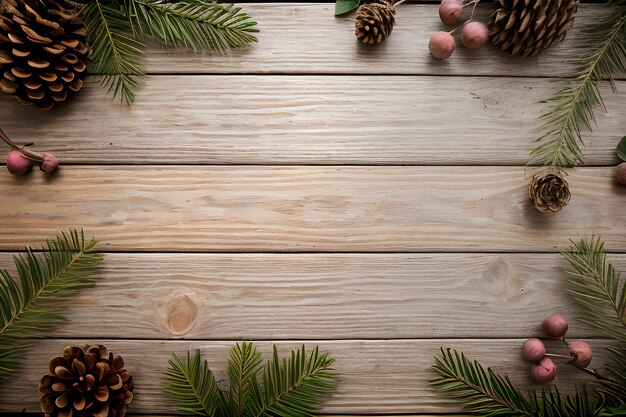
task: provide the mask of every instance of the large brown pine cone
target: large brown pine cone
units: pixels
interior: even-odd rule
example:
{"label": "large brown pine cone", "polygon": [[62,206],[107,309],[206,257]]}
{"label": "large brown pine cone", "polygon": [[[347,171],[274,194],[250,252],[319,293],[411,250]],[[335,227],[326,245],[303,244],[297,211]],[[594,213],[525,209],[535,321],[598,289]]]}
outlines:
{"label": "large brown pine cone", "polygon": [[121,356],[109,352],[105,346],[96,345],[83,348],[74,346],[65,348],[63,356],[53,358],[49,364],[49,373],[42,378],[38,388],[41,402],[41,408],[46,417],[122,417],[126,414],[127,407],[133,399],[133,391],[134,385],[131,374],[124,368],[124,361]]}
{"label": "large brown pine cone", "polygon": [[533,203],[536,209],[542,212],[559,212],[569,201],[571,196],[567,182],[561,177],[555,174],[548,174],[544,175],[538,175],[533,178],[529,187],[529,196]]}
{"label": "large brown pine cone", "polygon": [[565,38],[567,31],[572,27],[577,9],[578,0],[499,0],[500,6],[491,16],[488,23],[489,33],[491,43],[515,55],[528,56],[535,55],[552,45],[561,41]]}
{"label": "large brown pine cone", "polygon": [[391,0],[378,0],[378,1],[361,5],[357,12],[355,27],[355,34],[358,40],[368,45],[379,44],[387,38],[391,34],[395,21],[395,8]]}
{"label": "large brown pine cone", "polygon": [[87,66],[87,57],[89,49],[86,45],[86,27],[76,13],[66,9],[62,4],[54,0],[0,0],[0,91],[14,95],[17,100],[23,104],[34,104],[44,110],[49,110],[58,102],[62,102],[82,88]]}

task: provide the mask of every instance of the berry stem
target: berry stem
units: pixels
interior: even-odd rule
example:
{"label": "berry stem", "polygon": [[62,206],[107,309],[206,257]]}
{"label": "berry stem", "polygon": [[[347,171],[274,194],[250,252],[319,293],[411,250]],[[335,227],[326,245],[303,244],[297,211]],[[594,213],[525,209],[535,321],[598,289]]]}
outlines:
{"label": "berry stem", "polygon": [[15,150],[20,150],[20,148],[3,132],[1,128],[0,129],[0,139],[1,139],[8,145]]}
{"label": "berry stem", "polygon": [[[452,35],[460,28],[472,21],[476,8],[476,7],[480,1],[481,0],[473,0],[466,3],[461,7],[465,8],[467,6],[473,5],[472,11],[470,17],[466,20],[454,28],[450,31],[448,33]],[[401,0],[404,1],[406,0]]]}
{"label": "berry stem", "polygon": [[40,164],[45,160],[42,154],[33,151],[26,147],[21,147],[16,144],[0,129],[0,138],[8,145],[13,149],[18,151],[22,153],[25,157],[36,163]]}
{"label": "berry stem", "polygon": [[557,354],[546,353],[545,356],[549,357],[560,358],[571,360],[572,358],[571,354],[570,356],[569,356]]}
{"label": "berry stem", "polygon": [[612,380],[608,377],[602,374],[597,370],[589,368],[585,368],[574,364],[570,364],[573,366],[584,372],[594,376],[596,379],[606,381],[610,381]]}

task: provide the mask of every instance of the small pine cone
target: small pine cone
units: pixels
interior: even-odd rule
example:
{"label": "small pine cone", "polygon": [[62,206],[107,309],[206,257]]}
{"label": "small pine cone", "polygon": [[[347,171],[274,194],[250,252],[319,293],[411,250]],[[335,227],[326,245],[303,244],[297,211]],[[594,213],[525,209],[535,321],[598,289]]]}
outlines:
{"label": "small pine cone", "polygon": [[131,374],[124,368],[124,362],[121,356],[109,352],[105,346],[99,345],[84,347],[66,347],[62,356],[53,358],[49,364],[49,374],[43,376],[39,385],[39,392],[42,410],[46,417],[64,417],[68,416],[99,417],[125,417],[127,406],[132,402],[134,385]]}
{"label": "small pine cone", "polygon": [[55,0],[1,0],[0,13],[0,91],[13,95],[21,104],[34,104],[43,110],[49,110],[54,107],[55,103],[64,101],[82,88],[87,66],[87,56],[90,50],[86,45],[86,27],[76,13],[68,10]]}
{"label": "small pine cone", "polygon": [[389,0],[378,0],[378,1],[361,5],[357,12],[355,27],[355,34],[358,40],[368,45],[379,44],[387,38],[391,34],[395,21],[395,8],[393,2]]}
{"label": "small pine cone", "polygon": [[529,187],[529,196],[537,210],[541,212],[559,212],[569,201],[571,197],[567,182],[562,178],[555,174],[548,174],[546,175],[538,175],[533,178]]}
{"label": "small pine cone", "polygon": [[515,55],[526,56],[533,56],[555,43],[562,41],[565,37],[568,30],[572,27],[577,10],[578,0],[499,0],[500,6],[490,17],[488,24],[490,39],[491,43]]}

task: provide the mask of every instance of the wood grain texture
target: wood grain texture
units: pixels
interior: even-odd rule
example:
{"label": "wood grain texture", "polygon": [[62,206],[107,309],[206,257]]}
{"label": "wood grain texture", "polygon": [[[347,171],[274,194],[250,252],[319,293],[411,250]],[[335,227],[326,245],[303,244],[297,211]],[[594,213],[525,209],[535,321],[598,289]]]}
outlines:
{"label": "wood grain texture", "polygon": [[[238,255],[204,254],[108,254],[105,258],[97,287],[86,290],[59,305],[68,309],[68,321],[48,336],[66,338],[117,338],[123,328],[126,334],[140,339],[167,339],[183,337],[188,339],[227,340],[243,338],[253,340],[328,339],[487,338],[509,338],[541,335],[540,324],[544,316],[558,310],[570,319],[570,337],[586,337],[598,335],[573,319],[581,313],[571,297],[565,293],[567,263],[557,254],[283,254],[242,254]],[[626,255],[610,257],[618,271],[626,270]],[[0,267],[9,267],[10,255],[1,254]]]}
{"label": "wood grain texture", "polygon": [[[547,105],[538,103],[553,94],[561,84],[546,79],[522,78],[375,76],[350,77],[346,76],[151,76],[132,107],[113,102],[93,81],[72,104],[51,112],[15,105],[13,98],[5,96],[0,99],[0,113],[7,116],[1,127],[18,143],[36,142],[37,147],[53,153],[65,163],[178,164],[381,164],[392,165],[417,164],[455,165],[526,165],[533,140],[540,135],[538,117]],[[626,130],[626,82],[617,82],[618,92],[613,94],[607,83],[601,88],[608,113],[599,111],[593,133],[584,135],[586,162],[591,165],[617,165],[615,147]]]}
{"label": "wood grain texture", "polygon": [[569,206],[556,217],[539,214],[528,201],[524,168],[487,167],[130,167],[99,166],[95,167],[65,167],[51,179],[36,173],[17,179],[6,175],[0,176],[0,195],[11,196],[0,201],[0,249],[20,250],[24,243],[40,241],[67,227],[83,227],[100,238],[106,251],[257,251],[450,252],[553,252],[567,245],[570,239],[594,234],[603,236],[610,251],[626,252],[626,212],[621,208],[626,189],[616,184],[611,168],[581,168],[568,177],[574,196]]}
{"label": "wood grain texture", "polygon": [[[497,340],[435,340],[339,341],[319,342],[320,350],[329,352],[337,360],[335,368],[343,380],[336,393],[322,408],[324,413],[357,414],[460,412],[458,404],[450,402],[431,389],[428,382],[433,376],[430,367],[441,346],[452,347],[463,351],[486,366],[492,366],[496,372],[508,372],[515,383],[525,388],[531,384],[529,365],[519,355],[523,339]],[[143,340],[99,340],[113,351],[124,356],[127,368],[134,374],[136,393],[132,411],[138,413],[170,413],[174,411],[173,405],[163,394],[163,370],[172,351],[179,354],[199,348],[210,363],[219,381],[224,385],[227,350],[234,342],[149,341]],[[49,339],[40,341],[25,363],[22,370],[0,389],[0,411],[38,411],[37,382],[46,371],[49,358],[61,354],[67,344],[81,344],[94,341]],[[590,380],[585,374],[567,365],[559,367],[558,384],[566,391],[570,391],[575,384]],[[593,367],[602,366],[606,342],[593,341],[594,355]],[[301,345],[297,342],[276,342],[282,355]],[[266,354],[271,350],[271,342],[260,342],[256,345]],[[549,350],[562,351],[558,344],[550,343]],[[311,348],[318,342],[307,342]]]}
{"label": "wood grain texture", "polygon": [[[199,55],[185,50],[174,51],[158,47],[150,49],[146,58],[146,70],[151,73],[275,73],[393,74],[410,74],[536,76],[550,77],[572,75],[575,69],[573,58],[581,55],[581,51],[575,44],[581,28],[605,15],[610,11],[605,5],[581,5],[573,28],[564,41],[533,58],[518,58],[489,45],[476,51],[460,47],[446,62],[432,59],[428,50],[429,37],[437,30],[450,30],[440,22],[436,5],[403,4],[398,10],[397,22],[392,34],[382,45],[372,48],[358,43],[354,35],[354,14],[333,18],[334,4],[297,3],[293,4],[241,4],[259,22],[259,43],[232,51],[228,60],[218,56]],[[495,6],[488,4],[479,6],[476,19],[485,21]]]}

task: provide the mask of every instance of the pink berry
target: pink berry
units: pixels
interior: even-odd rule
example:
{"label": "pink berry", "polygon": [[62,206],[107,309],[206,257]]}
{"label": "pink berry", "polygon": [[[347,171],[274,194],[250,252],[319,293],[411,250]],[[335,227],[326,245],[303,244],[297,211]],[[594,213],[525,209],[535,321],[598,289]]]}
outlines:
{"label": "pink berry", "polygon": [[31,160],[29,159],[18,150],[11,150],[8,155],[6,164],[7,168],[11,174],[18,176],[24,175],[31,168],[33,164]]}
{"label": "pink berry", "polygon": [[453,52],[455,48],[455,42],[454,38],[449,32],[440,31],[433,34],[429,42],[429,49],[433,57],[440,60],[447,59]]}
{"label": "pink berry", "polygon": [[554,313],[546,317],[543,321],[542,326],[547,335],[553,338],[560,338],[564,337],[567,332],[568,328],[568,322],[562,314],[558,313]]}
{"label": "pink berry", "polygon": [[574,357],[571,361],[571,363],[577,366],[584,368],[588,367],[591,362],[592,358],[592,350],[588,343],[584,341],[580,340],[575,340],[568,343],[570,352]]}
{"label": "pink berry", "polygon": [[447,1],[442,3],[439,8],[439,14],[441,21],[445,24],[450,26],[454,26],[460,24],[461,20],[461,16],[463,8],[460,2]]}
{"label": "pink berry", "polygon": [[616,178],[619,183],[623,185],[626,185],[626,162],[623,162],[617,166],[616,173]]}
{"label": "pink berry", "polygon": [[536,362],[543,358],[546,352],[544,344],[540,339],[534,338],[530,338],[524,342],[522,349],[522,355],[525,359],[529,361]]}
{"label": "pink berry", "polygon": [[59,164],[59,162],[57,158],[53,155],[49,153],[44,153],[43,156],[44,160],[40,166],[40,170],[47,174],[50,174],[56,170]]}
{"label": "pink berry", "polygon": [[544,384],[552,381],[556,378],[557,372],[557,367],[553,361],[549,357],[545,357],[537,363],[533,363],[531,366],[531,373],[534,379],[539,383]]}
{"label": "pink berry", "polygon": [[474,49],[478,49],[486,43],[488,39],[488,31],[487,26],[483,23],[475,21],[466,24],[463,29],[461,37],[463,43],[467,48]]}

